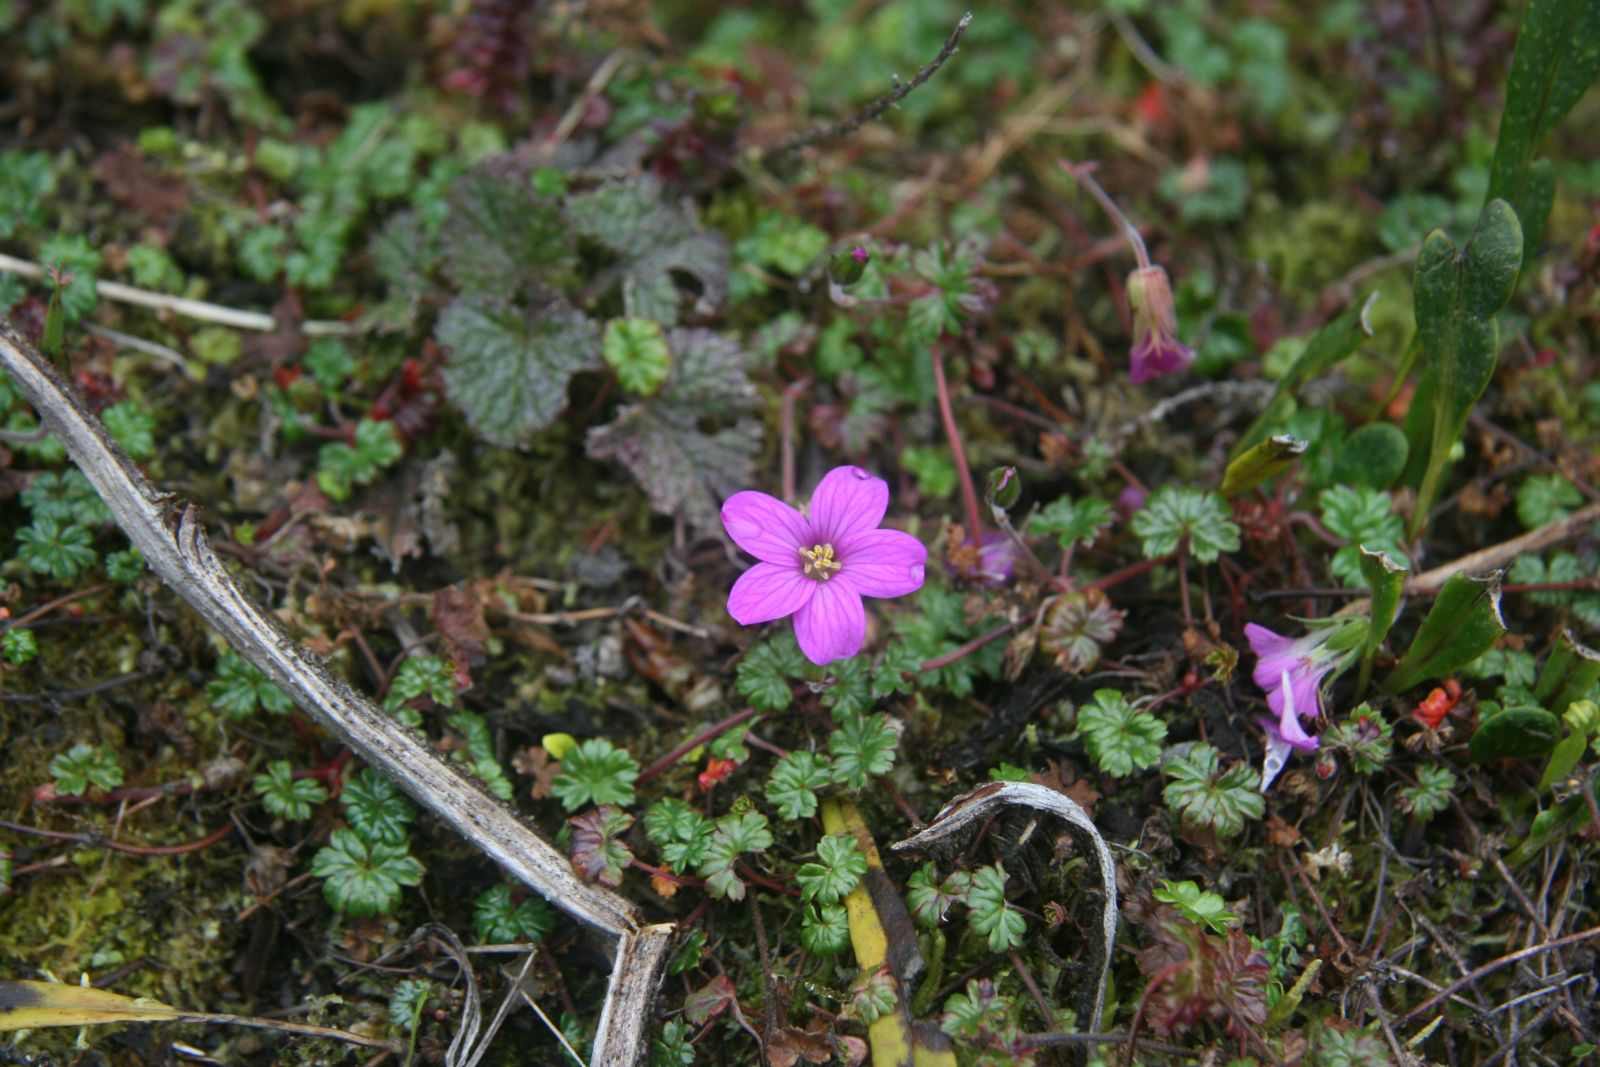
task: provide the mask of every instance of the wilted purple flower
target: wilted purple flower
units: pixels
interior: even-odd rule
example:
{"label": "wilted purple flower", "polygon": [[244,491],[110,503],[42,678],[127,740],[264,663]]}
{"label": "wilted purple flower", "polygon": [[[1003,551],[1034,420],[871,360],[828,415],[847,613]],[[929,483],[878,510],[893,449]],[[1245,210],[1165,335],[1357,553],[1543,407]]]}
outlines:
{"label": "wilted purple flower", "polygon": [[898,597],[923,586],[927,549],[906,532],[878,528],[888,507],[888,484],[859,467],[845,466],[830,470],[815,490],[807,515],[760,491],[742,491],[725,501],[721,514],[725,529],[737,545],[760,561],[737,579],[728,598],[728,613],[743,626],[794,616],[795,637],[807,658],[820,666],[856,655],[864,641],[866,620],[862,597]]}
{"label": "wilted purple flower", "polygon": [[1172,294],[1166,273],[1160,266],[1141,266],[1130,273],[1127,282],[1127,294],[1133,321],[1133,340],[1129,380],[1134,383],[1141,383],[1159,376],[1184,370],[1195,360],[1195,353],[1176,339],[1176,321]]}
{"label": "wilted purple flower", "polygon": [[980,537],[979,560],[979,576],[996,583],[1006,582],[1011,576],[1021,553],[1011,538],[998,531],[985,531]]}
{"label": "wilted purple flower", "polygon": [[1003,532],[990,530],[981,533],[976,548],[969,537],[956,541],[953,537],[946,548],[944,562],[950,573],[964,581],[976,580],[996,585],[1003,584],[1012,576],[1021,553],[1014,541]]}

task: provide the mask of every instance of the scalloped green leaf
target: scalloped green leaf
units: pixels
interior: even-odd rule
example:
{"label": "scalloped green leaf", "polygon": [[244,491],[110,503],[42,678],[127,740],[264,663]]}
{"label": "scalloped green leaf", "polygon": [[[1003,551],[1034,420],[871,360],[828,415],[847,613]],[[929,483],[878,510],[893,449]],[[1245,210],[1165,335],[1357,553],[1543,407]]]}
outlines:
{"label": "scalloped green leaf", "polygon": [[557,296],[536,307],[523,307],[486,293],[469,293],[454,300],[441,316],[435,334],[452,357],[444,373],[447,395],[481,437],[503,447],[521,447],[553,422],[567,403],[567,385],[574,373],[601,368],[601,330],[592,320]]}

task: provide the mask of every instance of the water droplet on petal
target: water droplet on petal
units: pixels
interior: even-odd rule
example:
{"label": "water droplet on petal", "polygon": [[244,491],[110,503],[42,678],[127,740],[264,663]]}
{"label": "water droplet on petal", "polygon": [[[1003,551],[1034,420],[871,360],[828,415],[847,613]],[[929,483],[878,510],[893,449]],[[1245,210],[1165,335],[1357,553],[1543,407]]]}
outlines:
{"label": "water droplet on petal", "polygon": [[924,565],[919,563],[910,566],[909,571],[911,579],[920,585],[925,581],[925,569]]}

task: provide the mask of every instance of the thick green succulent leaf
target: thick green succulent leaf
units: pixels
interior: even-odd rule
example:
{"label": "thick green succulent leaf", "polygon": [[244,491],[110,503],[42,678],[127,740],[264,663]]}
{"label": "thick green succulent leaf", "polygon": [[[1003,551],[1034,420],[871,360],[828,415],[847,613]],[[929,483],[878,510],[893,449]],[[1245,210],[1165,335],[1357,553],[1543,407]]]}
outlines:
{"label": "thick green succulent leaf", "polygon": [[1492,647],[1507,632],[1500,611],[1501,572],[1495,572],[1484,579],[1460,573],[1452,575],[1441,589],[1410,647],[1400,662],[1382,683],[1391,692],[1399,693],[1421,682],[1445,675],[1470,663]]}
{"label": "thick green succulent leaf", "polygon": [[1584,697],[1600,678],[1600,652],[1580,644],[1570,630],[1564,630],[1558,637],[1556,643],[1540,675],[1534,691],[1535,698],[1546,707],[1564,709],[1571,703]]}
{"label": "thick green succulent leaf", "polygon": [[1533,758],[1549,753],[1562,737],[1561,725],[1556,716],[1543,708],[1525,706],[1508,708],[1483,720],[1473,735],[1469,746],[1472,757],[1479,762],[1504,758]]}
{"label": "thick green succulent leaf", "polygon": [[1368,550],[1364,545],[1359,547],[1361,572],[1369,590],[1370,607],[1369,624],[1362,654],[1359,690],[1364,690],[1369,679],[1373,658],[1391,628],[1400,604],[1405,578],[1409,572],[1407,567],[1395,561],[1385,552]]}
{"label": "thick green succulent leaf", "polygon": [[1499,337],[1495,316],[1512,294],[1521,262],[1523,237],[1515,212],[1504,200],[1493,200],[1483,209],[1471,240],[1460,251],[1445,233],[1435,230],[1425,241],[1415,269],[1415,311],[1425,370],[1413,405],[1428,412],[1408,421],[1414,472],[1425,455],[1412,533],[1420,529],[1438,496],[1452,446],[1459,440],[1472,409],[1491,379],[1498,359]]}

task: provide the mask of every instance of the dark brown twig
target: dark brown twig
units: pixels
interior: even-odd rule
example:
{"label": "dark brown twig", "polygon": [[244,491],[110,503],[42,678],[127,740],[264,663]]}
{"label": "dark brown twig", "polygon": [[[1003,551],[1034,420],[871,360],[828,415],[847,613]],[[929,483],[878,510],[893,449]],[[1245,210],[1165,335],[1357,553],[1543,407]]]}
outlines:
{"label": "dark brown twig", "polygon": [[972,13],[967,13],[960,20],[945,42],[937,56],[920,70],[910,81],[901,83],[896,76],[894,88],[873,101],[851,118],[814,129],[789,140],[767,154],[767,161],[776,161],[801,149],[850,135],[867,123],[876,119],[927,81],[958,51],[960,42],[972,20]]}
{"label": "dark brown twig", "polygon": [[1466,986],[1504,967],[1552,950],[1600,937],[1600,925],[1577,933],[1529,947],[1503,956],[1472,971],[1407,1013],[1400,1021],[1401,1025],[1406,1025],[1426,1014],[1446,998]]}

